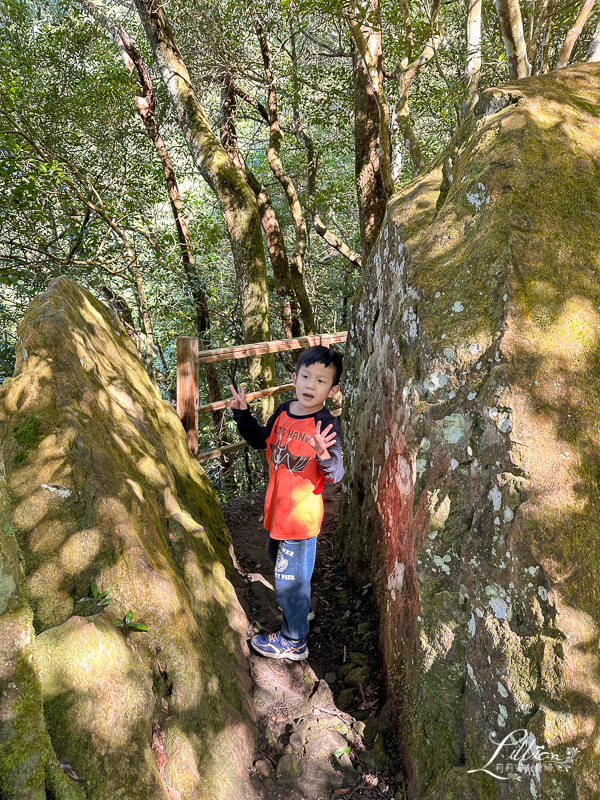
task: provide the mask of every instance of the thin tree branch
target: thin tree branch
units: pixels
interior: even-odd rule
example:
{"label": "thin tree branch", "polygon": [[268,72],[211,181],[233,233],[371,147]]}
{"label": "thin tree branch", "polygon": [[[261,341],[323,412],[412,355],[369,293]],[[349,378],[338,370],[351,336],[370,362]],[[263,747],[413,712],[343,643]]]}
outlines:
{"label": "thin tree branch", "polygon": [[271,56],[261,22],[257,19],[255,25],[264,65],[267,83],[270,136],[267,155],[272,172],[281,184],[285,192],[296,229],[295,249],[290,262],[290,272],[295,291],[299,302],[306,334],[315,330],[313,310],[304,284],[303,267],[307,244],[308,235],[302,209],[294,183],[284,168],[280,154],[283,138],[278,118],[277,95]]}

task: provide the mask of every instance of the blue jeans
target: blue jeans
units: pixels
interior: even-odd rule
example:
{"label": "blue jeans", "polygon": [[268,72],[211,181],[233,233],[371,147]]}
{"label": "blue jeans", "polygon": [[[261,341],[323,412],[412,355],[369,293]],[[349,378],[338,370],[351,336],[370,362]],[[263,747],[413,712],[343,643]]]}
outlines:
{"label": "blue jeans", "polygon": [[272,539],[267,531],[267,555],[275,567],[275,589],[277,601],[283,611],[282,632],[287,638],[300,639],[306,636],[309,630],[308,614],[311,606],[311,579],[315,562],[317,536],[304,540],[280,540]]}

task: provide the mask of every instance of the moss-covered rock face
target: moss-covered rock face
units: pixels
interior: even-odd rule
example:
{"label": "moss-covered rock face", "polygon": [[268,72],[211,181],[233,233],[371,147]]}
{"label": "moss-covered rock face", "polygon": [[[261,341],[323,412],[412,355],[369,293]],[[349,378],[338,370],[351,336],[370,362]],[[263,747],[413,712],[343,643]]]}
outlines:
{"label": "moss-covered rock face", "polygon": [[[36,643],[36,659],[44,700],[44,712],[53,736],[53,744],[58,752],[83,750],[74,760],[86,763],[85,777],[89,797],[106,798],[118,796],[123,786],[123,775],[135,777],[135,794],[142,800],[168,800],[168,794],[157,770],[155,756],[147,744],[152,741],[151,721],[154,703],[152,674],[138,657],[113,623],[101,617],[84,618],[75,616],[65,622],[38,635]],[[117,762],[120,766],[118,770],[113,769]]]}
{"label": "moss-covered rock face", "polygon": [[[36,637],[33,653],[42,684],[46,721],[58,759],[72,765],[89,800],[159,798],[176,789],[185,798],[245,798],[252,793],[245,777],[255,738],[247,669],[246,620],[233,590],[229,535],[215,494],[203,471],[189,453],[183,429],[174,411],[150,382],[130,340],[112,313],[72,281],[60,277],[32,304],[20,328],[20,352],[14,377],[0,389],[0,492],[3,498],[4,553],[20,547],[23,558],[23,588],[31,606]],[[5,605],[4,623],[18,593],[19,577],[14,556],[0,565],[0,612]],[[92,582],[112,599],[100,614],[93,601],[76,602],[89,595]],[[130,611],[149,628],[148,634],[113,625]]]}
{"label": "moss-covered rock face", "polygon": [[[390,690],[396,702],[400,746],[411,798],[597,798],[600,734],[598,650],[600,627],[600,249],[600,66],[592,64],[570,68],[487,92],[441,163],[409,185],[389,202],[385,224],[353,306],[344,409],[347,473],[340,526],[340,546],[363,581],[365,567],[372,570],[382,613],[381,633]],[[494,751],[490,736],[500,740],[515,729],[526,729],[553,755],[565,758],[567,746],[580,750],[565,770],[543,768],[519,781],[498,779],[479,771]]]}
{"label": "moss-covered rock face", "polygon": [[47,753],[40,687],[31,663],[34,634],[30,610],[28,606],[15,531],[11,525],[4,466],[0,453],[0,796],[17,800],[44,800]]}

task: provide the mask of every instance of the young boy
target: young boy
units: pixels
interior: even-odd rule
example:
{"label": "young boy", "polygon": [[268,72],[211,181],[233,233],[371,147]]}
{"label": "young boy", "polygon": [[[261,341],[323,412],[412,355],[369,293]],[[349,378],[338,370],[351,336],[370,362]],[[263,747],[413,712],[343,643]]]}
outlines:
{"label": "young boy", "polygon": [[302,352],[292,377],[297,399],[283,402],[269,419],[265,427],[261,427],[248,408],[243,383],[238,392],[230,385],[234,399],[229,403],[240,434],[254,449],[266,449],[269,466],[269,481],[265,501],[264,526],[267,531],[267,553],[275,568],[275,587],[277,601],[283,612],[281,631],[272,634],[253,636],[251,642],[254,649],[262,655],[275,659],[304,660],[308,655],[306,637],[309,630],[311,579],[315,561],[316,543],[323,516],[322,491],[326,480],[332,483],[340,481],[344,473],[340,444],[340,429],[338,421],[325,407],[326,397],[333,398],[340,388],[342,361],[338,353],[325,347],[315,345]]}

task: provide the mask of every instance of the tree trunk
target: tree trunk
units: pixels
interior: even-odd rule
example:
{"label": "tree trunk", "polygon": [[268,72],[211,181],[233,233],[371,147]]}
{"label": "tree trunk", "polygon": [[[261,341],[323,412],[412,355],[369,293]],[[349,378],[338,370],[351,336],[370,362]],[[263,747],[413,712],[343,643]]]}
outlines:
{"label": "tree trunk", "polygon": [[378,135],[379,167],[384,191],[387,198],[393,194],[394,190],[391,168],[390,145],[390,118],[389,107],[385,98],[383,87],[383,58],[381,32],[381,21],[379,0],[371,0],[369,11],[369,21],[359,22],[358,10],[352,5],[346,8],[346,17],[357,49],[364,63],[368,80],[377,105],[379,126]]}
{"label": "tree trunk", "polygon": [[281,303],[281,314],[282,324],[285,334],[289,338],[301,336],[301,324],[298,315],[298,305],[292,283],[287,249],[279,221],[269,193],[252,172],[246,166],[246,177],[256,195],[264,235],[275,278],[276,291]]}
{"label": "tree trunk", "polygon": [[560,69],[568,64],[573,48],[582,31],[584,26],[588,19],[595,4],[595,0],[584,0],[583,5],[572,28],[568,31],[561,51],[557,60],[555,68]]}
{"label": "tree trunk", "polygon": [[[428,63],[435,55],[441,40],[441,34],[437,33],[429,38],[418,58],[409,63],[408,58],[403,58],[398,64],[394,72],[394,76],[398,86],[398,102],[396,108],[396,123],[403,142],[408,149],[416,174],[424,170],[425,164],[421,147],[410,118],[409,99],[410,89],[413,81],[420,69]],[[439,9],[439,0],[435,0],[432,7],[431,25],[433,25]],[[412,42],[408,51],[412,53]]]}
{"label": "tree trunk", "polygon": [[[32,664],[36,640],[31,611],[28,601],[23,556],[15,534],[13,511],[9,504],[3,457],[0,450],[2,469],[0,477],[0,584],[2,588],[2,603],[0,607],[0,645],[2,656],[0,665],[0,796],[14,800],[46,800],[48,787],[57,800],[85,800],[85,794],[79,785],[65,775],[59,765],[46,729],[40,685]],[[0,424],[0,446],[7,426]],[[11,385],[9,380],[3,386]]]}
{"label": "tree trunk", "polygon": [[467,46],[466,60],[463,74],[466,87],[466,94],[463,104],[463,117],[465,118],[471,113],[478,99],[479,82],[482,60],[481,43],[482,21],[482,0],[467,0],[466,42]]}
{"label": "tree trunk", "polygon": [[[300,322],[297,315],[297,303],[291,280],[287,249],[279,221],[268,192],[248,166],[240,153],[235,126],[236,104],[236,88],[229,73],[225,73],[222,78],[223,82],[220,123],[221,142],[236,165],[241,170],[252,189],[257,200],[261,223],[275,279],[276,291],[281,303],[281,317],[282,325],[286,338],[301,336]],[[261,103],[259,110],[268,124],[268,112]]]}
{"label": "tree trunk", "polygon": [[549,0],[546,19],[544,27],[544,34],[542,44],[542,64],[541,73],[545,74],[549,72],[549,50],[551,30],[553,17],[556,6],[556,0]]}
{"label": "tree trunk", "polygon": [[364,269],[373,246],[377,239],[385,215],[386,197],[381,173],[379,153],[379,114],[364,62],[358,50],[354,46],[353,53],[355,170],[361,241],[361,262]]}
{"label": "tree trunk", "polygon": [[496,9],[500,20],[509,70],[509,79],[514,80],[529,76],[531,72],[531,67],[528,60],[519,0],[495,0]]}
{"label": "tree trunk", "polygon": [[154,340],[151,317],[140,272],[137,266],[137,259],[133,250],[130,245],[126,245],[131,263],[131,271],[134,285],[139,304],[142,324],[145,336],[145,362],[148,373],[152,379],[156,382],[156,370],[154,364]]}
{"label": "tree trunk", "polygon": [[[136,0],[135,4],[154,53],[194,163],[217,197],[226,223],[236,270],[244,336],[244,341],[249,343],[270,340],[271,336],[269,317],[266,266],[258,207],[254,193],[212,131],[205,111],[199,100],[162,4],[155,4],[150,0]],[[276,382],[274,357],[270,355],[248,359],[251,378],[262,386],[274,386]],[[272,398],[266,398],[263,404],[263,415],[273,408]]]}
{"label": "tree trunk", "polygon": [[315,195],[316,193],[316,181],[317,161],[314,150],[314,145],[310,136],[304,129],[300,127],[299,133],[304,143],[307,153],[307,190],[310,206],[310,211],[314,227],[316,231],[327,243],[331,247],[357,266],[361,267],[361,256],[349,247],[347,243],[339,237],[324,224],[321,218],[317,207]]}
{"label": "tree trunk", "polygon": [[599,16],[594,33],[591,40],[589,48],[587,57],[587,61],[592,62],[600,62],[600,16]]}
{"label": "tree trunk", "polygon": [[[158,130],[155,113],[156,107],[156,99],[149,71],[135,44],[125,31],[100,12],[90,0],[81,0],[83,6],[109,31],[116,43],[124,63],[132,77],[137,74],[137,84],[143,93],[140,95],[136,93],[134,99],[148,136],[154,144],[163,169],[172,212],[176,227],[180,246],[182,264],[187,283],[195,305],[197,325],[197,333],[202,349],[210,349],[210,317],[207,298],[199,279],[188,228],[174,168],[163,139]],[[206,364],[209,403],[216,402],[222,399],[217,371],[214,364]],[[221,441],[220,431],[222,426],[223,411],[214,411],[212,417],[218,441]]]}
{"label": "tree trunk", "polygon": [[271,58],[267,42],[260,21],[256,20],[256,30],[260,45],[267,82],[268,96],[268,107],[270,134],[267,155],[272,172],[284,189],[296,231],[295,248],[290,263],[290,275],[300,307],[306,336],[316,331],[313,311],[304,283],[303,268],[308,236],[304,214],[293,182],[285,170],[280,154],[283,137],[278,120],[277,97]]}
{"label": "tree trunk", "polygon": [[[435,213],[442,166],[439,161],[396,195],[352,306],[345,362],[344,452],[348,454],[335,551],[361,585],[371,581],[380,612],[379,637],[401,764],[407,798],[510,798],[524,800],[548,782],[550,797],[595,799],[598,753],[586,745],[587,730],[596,730],[599,709],[588,699],[600,693],[596,645],[600,603],[597,581],[600,546],[597,470],[600,435],[597,414],[597,347],[593,334],[582,348],[580,325],[595,327],[600,260],[594,223],[600,212],[596,165],[600,156],[598,131],[599,69],[587,63],[522,82],[522,100],[498,115],[494,89],[477,125],[466,126],[454,157],[455,184],[445,204]],[[565,771],[557,769],[531,786],[470,773],[489,767],[496,742],[520,728],[532,729],[563,760],[567,745],[577,756]],[[577,639],[583,603],[594,624],[589,650]],[[474,185],[487,209],[479,215],[476,246],[465,215],[475,215]],[[511,228],[506,220],[517,215],[536,224]],[[565,146],[564,120],[576,120]],[[562,719],[576,719],[566,738]],[[444,365],[431,380],[432,364]],[[593,474],[581,470],[593,458]],[[492,385],[493,399],[479,388]],[[552,663],[552,679],[545,677],[547,663]],[[458,350],[468,354],[456,364]],[[447,291],[460,283],[461,293]]]}
{"label": "tree trunk", "polygon": [[304,146],[307,154],[307,192],[309,200],[309,209],[315,230],[330,246],[350,261],[360,267],[361,263],[360,255],[351,249],[344,240],[339,237],[324,224],[320,216],[316,202],[316,189],[317,159],[312,138],[301,122],[299,102],[299,92],[297,74],[297,61],[295,31],[291,22],[290,27],[290,39],[292,58],[293,105],[294,124],[297,136]]}
{"label": "tree trunk", "polygon": [[125,327],[129,336],[136,345],[139,351],[139,336],[136,330],[132,312],[126,300],[106,284],[101,284],[96,288],[103,296],[110,306],[115,312]]}
{"label": "tree trunk", "polygon": [[404,113],[397,113],[397,123],[399,135],[407,148],[416,174],[419,174],[425,167],[425,162],[420,143],[413,126],[408,109],[408,98],[402,98],[399,105]]}
{"label": "tree trunk", "polygon": [[[542,36],[542,31],[545,27],[548,11],[548,0],[541,0],[540,3],[536,2],[532,13],[531,22],[533,29],[527,47],[527,56],[531,66],[531,74],[535,75],[538,71],[536,67],[536,62],[538,54],[540,37]],[[542,43],[542,51],[543,49],[543,41]]]}

